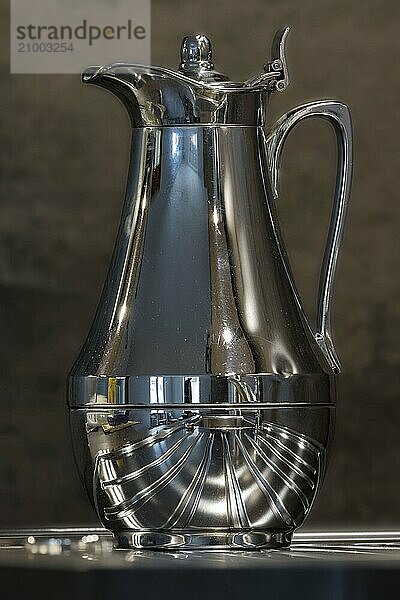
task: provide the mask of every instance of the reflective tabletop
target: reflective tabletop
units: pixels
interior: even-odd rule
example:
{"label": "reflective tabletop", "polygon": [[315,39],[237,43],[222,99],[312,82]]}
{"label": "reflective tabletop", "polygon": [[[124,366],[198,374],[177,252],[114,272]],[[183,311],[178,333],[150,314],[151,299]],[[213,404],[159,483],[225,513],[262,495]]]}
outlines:
{"label": "reflective tabletop", "polygon": [[47,529],[13,530],[0,532],[0,588],[17,598],[53,598],[56,592],[58,600],[80,596],[86,599],[119,598],[175,598],[206,599],[273,598],[363,599],[382,597],[382,592],[400,584],[400,531],[368,532],[299,532],[295,534],[291,548],[286,550],[224,551],[182,551],[114,550],[112,535],[100,528],[53,528]]}

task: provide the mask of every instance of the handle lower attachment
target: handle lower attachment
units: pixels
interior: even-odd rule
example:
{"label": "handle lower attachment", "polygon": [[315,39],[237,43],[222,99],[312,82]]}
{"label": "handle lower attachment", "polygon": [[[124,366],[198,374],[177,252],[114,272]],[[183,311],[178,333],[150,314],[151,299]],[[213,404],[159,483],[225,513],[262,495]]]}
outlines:
{"label": "handle lower attachment", "polygon": [[340,102],[332,101],[318,101],[295,108],[280,118],[273,127],[266,140],[266,144],[272,189],[276,199],[278,195],[278,191],[280,167],[283,148],[288,135],[293,128],[305,118],[316,117],[327,120],[333,127],[336,134],[338,153],[336,185],[327,240],[322,263],[319,283],[318,298],[318,308],[315,338],[328,360],[334,372],[340,372],[340,363],[332,341],[331,318],[331,312],[333,288],[338,256],[340,250],[350,193],[352,174],[352,129],[350,113],[348,107]]}

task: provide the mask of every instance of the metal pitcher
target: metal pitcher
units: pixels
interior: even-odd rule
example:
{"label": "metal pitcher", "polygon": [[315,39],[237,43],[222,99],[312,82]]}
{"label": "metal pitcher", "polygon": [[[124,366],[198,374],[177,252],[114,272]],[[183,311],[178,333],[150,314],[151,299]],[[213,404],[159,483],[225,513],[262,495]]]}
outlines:
{"label": "metal pitcher", "polygon": [[[109,89],[122,101],[131,119],[132,145],[125,204],[109,272],[89,335],[69,377],[68,403],[77,465],[102,524],[113,532],[118,548],[275,548],[289,545],[292,533],[307,517],[323,477],[334,424],[335,380],[340,365],[331,336],[331,303],[333,282],[349,196],[352,164],[352,133],[348,107],[336,101],[318,101],[293,109],[265,132],[269,95],[283,91],[289,83],[285,55],[287,28],[277,33],[272,44],[272,57],[261,74],[244,82],[231,81],[213,68],[210,40],[201,34],[183,39],[179,70],[119,63],[85,69],[82,81]],[[322,117],[334,126],[338,147],[337,182],[319,287],[317,325],[313,328],[306,317],[290,270],[275,211],[281,153],[290,130],[307,117]]]}

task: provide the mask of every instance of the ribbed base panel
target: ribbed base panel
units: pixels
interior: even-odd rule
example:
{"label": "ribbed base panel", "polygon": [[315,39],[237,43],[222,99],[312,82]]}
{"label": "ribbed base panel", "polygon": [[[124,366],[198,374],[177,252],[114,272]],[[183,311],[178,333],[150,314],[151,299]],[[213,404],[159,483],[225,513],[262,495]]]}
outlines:
{"label": "ribbed base panel", "polygon": [[114,535],[114,544],[116,549],[143,549],[166,550],[213,549],[229,550],[236,549],[276,549],[288,547],[291,543],[292,531],[270,531],[266,532],[250,530],[238,532],[218,531],[200,531],[192,532],[176,531],[172,532],[152,531],[121,531]]}

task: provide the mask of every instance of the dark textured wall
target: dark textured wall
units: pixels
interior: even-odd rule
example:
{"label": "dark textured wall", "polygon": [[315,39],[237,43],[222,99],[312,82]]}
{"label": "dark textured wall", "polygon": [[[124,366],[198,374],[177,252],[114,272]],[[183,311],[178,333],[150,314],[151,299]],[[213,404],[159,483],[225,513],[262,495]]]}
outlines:
{"label": "dark textured wall", "polygon": [[[296,104],[319,98],[338,98],[348,103],[353,112],[355,139],[355,171],[352,202],[336,289],[334,316],[335,336],[344,367],[340,385],[336,442],[327,478],[308,525],[373,527],[400,525],[400,415],[399,280],[397,268],[399,252],[399,135],[398,106],[400,86],[397,64],[400,53],[400,4],[394,1],[364,0],[249,0],[245,2],[153,0],[152,63],[176,66],[180,37],[189,32],[205,32],[213,39],[217,67],[237,78],[247,78],[265,62],[274,29],[290,23],[289,57],[292,85],[284,94],[273,96],[269,121]],[[123,197],[129,146],[128,120],[116,99],[99,89],[82,87],[78,76],[9,76],[8,6],[1,0],[0,187],[0,527],[52,523],[84,523],[96,521],[75,474],[68,432],[64,390],[66,374],[87,332],[109,260]],[[308,312],[312,315],[319,266],[334,181],[335,146],[332,133],[324,123],[308,122],[293,133],[285,152],[280,212],[292,262]]]}

